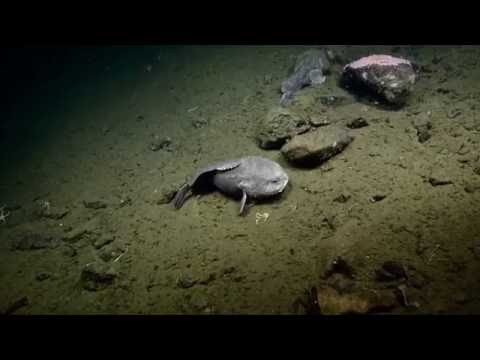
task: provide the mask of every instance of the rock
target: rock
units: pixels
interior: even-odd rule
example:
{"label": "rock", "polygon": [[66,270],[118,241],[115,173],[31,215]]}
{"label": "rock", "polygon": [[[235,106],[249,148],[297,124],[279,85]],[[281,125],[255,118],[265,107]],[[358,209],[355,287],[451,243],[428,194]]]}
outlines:
{"label": "rock", "polygon": [[57,247],[59,245],[57,240],[55,240],[52,236],[35,233],[30,233],[32,234],[27,234],[16,240],[12,243],[12,249],[15,250],[25,251],[28,250],[35,250],[48,248],[52,249]]}
{"label": "rock", "polygon": [[353,90],[358,94],[369,93],[390,104],[397,105],[403,105],[411,92],[416,80],[416,75],[411,62],[405,59],[394,57],[387,55],[372,55],[360,59],[349,64],[344,67],[341,81],[342,85],[348,89]]}
{"label": "rock", "polygon": [[42,272],[38,273],[35,277],[35,279],[38,281],[43,281],[51,277],[52,276],[48,273],[44,272]]}
{"label": "rock", "polygon": [[418,119],[413,122],[413,125],[417,132],[417,138],[420,143],[424,143],[425,142],[431,138],[431,133],[432,125],[430,121],[428,120],[422,119]]}
{"label": "rock", "polygon": [[266,117],[259,127],[257,138],[260,147],[264,149],[280,149],[281,147],[287,140],[296,135],[308,131],[310,128],[309,119],[305,114],[298,112],[293,112],[292,110],[279,107],[273,107],[268,113]]}
{"label": "rock", "polygon": [[339,256],[334,259],[325,273],[324,278],[328,278],[333,275],[336,274],[341,274],[351,279],[355,278],[354,277],[354,269],[341,257]]}
{"label": "rock", "polygon": [[318,115],[314,115],[316,116],[310,116],[309,121],[309,122],[313,127],[317,127],[330,125],[330,122],[326,116]]}
{"label": "rock", "polygon": [[93,246],[97,249],[99,249],[115,240],[115,237],[112,235],[103,235],[93,243]]}
{"label": "rock", "polygon": [[366,119],[362,118],[363,117],[359,117],[351,120],[347,123],[347,127],[351,129],[356,129],[368,126],[369,125]]}
{"label": "rock", "polygon": [[126,251],[124,246],[123,244],[115,243],[109,243],[101,248],[99,252],[99,256],[103,261],[108,262],[117,258]]}
{"label": "rock", "polygon": [[107,204],[104,202],[100,200],[95,200],[91,201],[83,201],[85,208],[98,210],[99,209],[103,209],[107,207]]}
{"label": "rock", "polygon": [[165,137],[161,138],[157,135],[156,135],[153,140],[150,144],[149,146],[150,150],[155,152],[159,150],[164,149],[167,151],[173,151],[172,146],[171,148],[172,142],[172,141],[170,137]]}
{"label": "rock", "polygon": [[453,184],[453,182],[449,180],[445,179],[439,179],[435,177],[429,177],[429,179],[428,180],[431,185],[435,187],[435,186],[439,186]]}
{"label": "rock", "polygon": [[181,276],[177,281],[177,286],[183,289],[185,289],[193,287],[197,282],[197,280],[192,278],[188,276]]}
{"label": "rock", "polygon": [[376,270],[376,280],[381,281],[391,281],[398,280],[406,278],[406,274],[403,265],[397,262],[393,261],[387,261],[383,263],[381,268]]}
{"label": "rock", "polygon": [[301,135],[297,135],[293,138],[280,149],[282,153],[288,161],[296,165],[303,166],[315,166],[321,164],[342,151],[353,141],[353,137],[344,129],[337,126],[330,125]]}
{"label": "rock", "polygon": [[112,284],[117,275],[114,269],[107,264],[99,261],[95,261],[86,265],[83,269],[81,275],[81,283],[83,288],[90,291],[96,291],[104,289],[108,286]]}

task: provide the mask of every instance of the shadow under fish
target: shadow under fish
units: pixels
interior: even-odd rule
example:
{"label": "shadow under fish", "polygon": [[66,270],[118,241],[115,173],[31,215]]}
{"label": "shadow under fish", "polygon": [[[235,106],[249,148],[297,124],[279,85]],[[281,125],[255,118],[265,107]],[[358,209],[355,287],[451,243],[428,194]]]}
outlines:
{"label": "shadow under fish", "polygon": [[240,198],[240,215],[244,213],[247,199],[262,199],[274,196],[282,193],[288,183],[289,179],[288,175],[279,164],[271,160],[258,156],[248,156],[239,159],[222,161],[207,166],[197,171],[191,179],[180,187],[172,201],[175,208],[180,209],[188,198],[195,193],[205,193],[217,189],[230,196]]}

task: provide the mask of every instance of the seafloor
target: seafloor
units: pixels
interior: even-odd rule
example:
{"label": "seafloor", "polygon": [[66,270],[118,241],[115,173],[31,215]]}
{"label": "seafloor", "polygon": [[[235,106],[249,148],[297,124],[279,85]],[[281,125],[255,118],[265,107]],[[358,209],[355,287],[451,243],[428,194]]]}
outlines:
{"label": "seafloor", "polygon": [[[388,313],[429,314],[480,313],[480,77],[480,47],[389,47],[343,46],[333,47],[345,62],[370,53],[385,53],[412,59],[419,67],[419,79],[408,102],[401,110],[389,110],[368,102],[353,101],[331,107],[318,101],[324,95],[346,95],[337,84],[342,64],[338,64],[323,86],[301,90],[293,105],[313,114],[326,110],[332,122],[363,117],[370,125],[353,131],[355,139],[342,153],[315,169],[298,169],[289,165],[278,151],[262,151],[255,141],[256,130],[270,108],[279,105],[279,84],[287,77],[295,56],[311,46],[148,46],[144,47],[84,48],[44,52],[40,59],[25,51],[18,65],[3,69],[13,80],[1,127],[0,204],[9,215],[0,224],[0,311],[18,314],[275,314],[304,313],[293,305],[298,297],[319,284],[335,258],[342,257],[354,271],[354,287],[363,291],[397,293],[398,302]],[[278,161],[290,175],[290,186],[280,198],[251,207],[245,217],[238,216],[238,202],[215,193],[192,198],[177,212],[166,202],[173,189],[197,168],[215,160],[258,154]],[[408,280],[378,281],[375,272],[388,260],[404,266]],[[423,120],[431,122],[430,139],[419,143],[414,123]],[[88,278],[85,266],[108,267],[102,279]],[[168,137],[172,144],[152,150],[151,144]],[[408,295],[408,303],[401,299],[399,285]],[[371,201],[378,194],[383,201]],[[257,214],[270,214],[266,220]]]}

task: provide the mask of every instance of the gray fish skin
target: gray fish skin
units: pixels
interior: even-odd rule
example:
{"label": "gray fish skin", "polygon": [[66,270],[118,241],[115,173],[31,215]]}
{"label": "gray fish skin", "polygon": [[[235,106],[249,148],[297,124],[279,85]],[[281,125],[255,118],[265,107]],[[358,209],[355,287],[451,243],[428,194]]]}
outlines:
{"label": "gray fish skin", "polygon": [[240,214],[244,213],[245,204],[248,198],[258,199],[273,196],[282,192],[288,183],[289,177],[279,164],[271,160],[257,156],[248,156],[235,160],[230,160],[217,163],[208,166],[195,173],[191,180],[182,186],[177,193],[173,201],[174,204],[177,209],[181,208],[188,194],[199,178],[204,175],[209,175],[214,186],[224,193],[231,195],[242,195],[240,210]]}
{"label": "gray fish skin", "polygon": [[282,82],[281,87],[282,96],[281,99],[280,104],[284,106],[293,98],[294,94],[304,87],[309,85],[322,83],[325,79],[322,75],[330,69],[330,63],[325,52],[326,51],[316,49],[307,51],[299,55],[293,73],[289,78]]}

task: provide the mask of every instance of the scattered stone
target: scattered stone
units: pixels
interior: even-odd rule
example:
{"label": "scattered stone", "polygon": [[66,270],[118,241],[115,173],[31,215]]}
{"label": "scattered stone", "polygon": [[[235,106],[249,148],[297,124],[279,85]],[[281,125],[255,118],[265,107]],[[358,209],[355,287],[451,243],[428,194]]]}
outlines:
{"label": "scattered stone", "polygon": [[324,276],[324,278],[328,278],[334,274],[341,274],[351,279],[355,278],[354,277],[354,270],[342,257],[338,256],[332,262],[329,267]]}
{"label": "scattered stone", "polygon": [[446,185],[453,184],[453,182],[449,180],[444,179],[440,179],[433,177],[429,177],[429,179],[428,180],[431,185],[435,187],[436,186],[441,186]]}
{"label": "scattered stone", "polygon": [[115,240],[115,237],[112,235],[103,235],[93,243],[94,248],[99,249]]}
{"label": "scattered stone", "polygon": [[197,129],[201,128],[207,125],[208,125],[208,120],[204,118],[197,118],[192,121],[192,126]]}
{"label": "scattered stone", "polygon": [[421,144],[425,142],[431,138],[431,133],[432,125],[430,121],[429,120],[421,119],[423,120],[416,119],[413,124],[413,125],[417,132],[417,136],[418,140]]}
{"label": "scattered stone", "polygon": [[38,281],[43,281],[51,277],[51,275],[49,273],[45,272],[42,272],[38,273],[35,277],[35,279]]}
{"label": "scattered stone", "polygon": [[330,122],[326,116],[322,115],[317,115],[313,116],[310,116],[309,121],[310,124],[314,127],[318,127],[330,125]]}
{"label": "scattered stone", "polygon": [[32,234],[27,234],[18,239],[13,242],[12,247],[13,250],[18,250],[22,251],[35,250],[48,248],[52,249],[57,247],[59,245],[57,240],[55,240],[52,236],[35,233],[30,233]]}
{"label": "scattered stone", "polygon": [[403,265],[397,262],[393,261],[387,261],[383,263],[381,268],[376,270],[376,281],[391,281],[403,279],[407,279],[407,276]]}
{"label": "scattered stone", "polygon": [[289,139],[294,136],[308,131],[310,127],[308,116],[300,112],[293,112],[292,110],[279,107],[273,107],[268,113],[266,117],[259,127],[257,138],[260,147],[264,149],[280,149],[283,144]]}
{"label": "scattered stone", "polygon": [[108,262],[117,258],[124,253],[126,252],[125,247],[123,244],[115,243],[109,243],[101,248],[99,252],[99,256],[104,262]]}
{"label": "scattered stone", "polygon": [[119,208],[124,208],[122,207],[129,205],[127,206],[131,206],[133,203],[132,199],[130,197],[126,197],[126,198],[120,200],[118,207]]}
{"label": "scattered stone", "polygon": [[103,209],[107,207],[107,205],[104,201],[98,200],[95,200],[91,201],[83,201],[85,208],[97,210],[99,209]]}
{"label": "scattered stone", "polygon": [[288,161],[296,165],[309,167],[319,165],[343,151],[354,139],[345,129],[332,125],[315,130],[301,135],[297,135],[293,138],[280,149],[282,153]]}
{"label": "scattered stone", "polygon": [[197,282],[197,280],[192,278],[188,276],[183,276],[178,279],[177,280],[177,286],[183,289],[187,289],[193,287]]}
{"label": "scattered stone", "polygon": [[173,148],[171,147],[172,143],[172,141],[170,137],[165,137],[161,138],[157,135],[156,135],[153,140],[150,144],[149,146],[150,150],[155,152],[159,150],[164,149],[169,152],[173,151]]}
{"label": "scattered stone", "polygon": [[390,104],[395,105],[403,105],[411,92],[416,80],[416,74],[411,62],[405,59],[394,57],[387,55],[372,55],[360,59],[345,66],[343,72],[341,82],[343,86],[360,94],[366,92],[375,95]]}
{"label": "scattered stone", "polygon": [[4,312],[4,315],[9,315],[14,313],[21,308],[29,305],[30,303],[29,298],[26,296],[24,296],[14,302],[10,305],[7,308]]}
{"label": "scattered stone", "polygon": [[351,120],[347,123],[347,127],[348,127],[351,129],[357,129],[368,126],[369,125],[366,119],[362,118],[363,117],[359,117],[352,120]]}
{"label": "scattered stone", "polygon": [[116,271],[107,264],[99,261],[95,261],[86,265],[83,269],[81,275],[81,284],[84,289],[91,291],[96,291],[104,289],[112,284],[117,275]]}
{"label": "scattered stone", "polygon": [[333,199],[334,202],[342,203],[346,203],[351,197],[351,195],[346,195],[342,194]]}

